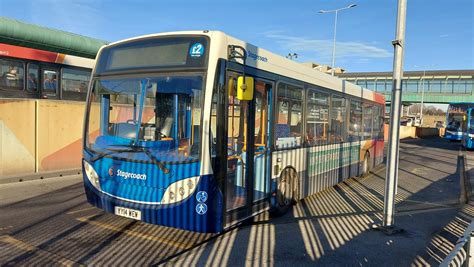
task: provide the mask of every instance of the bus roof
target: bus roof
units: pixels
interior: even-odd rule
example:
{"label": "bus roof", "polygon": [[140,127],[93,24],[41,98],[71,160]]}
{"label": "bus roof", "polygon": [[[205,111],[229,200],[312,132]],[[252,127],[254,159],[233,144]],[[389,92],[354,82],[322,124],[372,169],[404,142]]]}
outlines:
{"label": "bus roof", "polygon": [[80,35],[27,23],[4,17],[0,17],[0,43],[8,44],[66,54],[76,56],[94,59],[100,47],[107,44],[107,42],[93,38],[82,36]]}
{"label": "bus roof", "polygon": [[237,45],[245,48],[248,55],[246,65],[284,76],[292,78],[316,85],[328,88],[337,91],[383,104],[385,103],[385,98],[382,94],[372,91],[338,78],[311,68],[304,65],[250,44],[219,31],[178,31],[145,35],[131,38],[108,44],[111,45],[148,38],[176,35],[203,35],[208,36],[211,40],[211,48],[218,51],[217,57],[227,59],[227,49],[228,45]]}

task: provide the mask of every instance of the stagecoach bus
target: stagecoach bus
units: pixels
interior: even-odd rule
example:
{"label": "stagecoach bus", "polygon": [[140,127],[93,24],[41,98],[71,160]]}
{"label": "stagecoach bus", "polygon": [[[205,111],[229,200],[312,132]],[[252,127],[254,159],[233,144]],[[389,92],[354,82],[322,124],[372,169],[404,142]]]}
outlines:
{"label": "stagecoach bus", "polygon": [[99,48],[107,43],[96,39],[36,25],[0,16],[0,98],[35,98],[63,100],[85,100],[92,69],[94,65],[94,59]]}
{"label": "stagecoach bus", "polygon": [[52,99],[85,100],[92,69],[94,64],[94,59],[81,57],[54,52],[7,44],[0,42],[0,98],[33,98]]}
{"label": "stagecoach bus", "polygon": [[463,131],[462,142],[463,147],[470,150],[474,148],[474,107],[469,107],[471,108],[467,108],[465,116],[463,117],[462,128]]}
{"label": "stagecoach bus", "polygon": [[194,31],[156,34],[127,39],[104,46],[99,51],[88,94],[84,126],[83,161],[84,184],[88,201],[93,205],[113,214],[150,223],[200,232],[218,232],[266,210],[274,214],[283,214],[294,202],[354,176],[362,175],[383,161],[383,134],[384,96],[271,53],[218,31]]}
{"label": "stagecoach bus", "polygon": [[450,141],[461,141],[463,137],[463,133],[465,133],[462,126],[463,120],[467,113],[467,108],[474,108],[474,103],[450,103],[447,110],[446,121],[446,126],[444,138]]}

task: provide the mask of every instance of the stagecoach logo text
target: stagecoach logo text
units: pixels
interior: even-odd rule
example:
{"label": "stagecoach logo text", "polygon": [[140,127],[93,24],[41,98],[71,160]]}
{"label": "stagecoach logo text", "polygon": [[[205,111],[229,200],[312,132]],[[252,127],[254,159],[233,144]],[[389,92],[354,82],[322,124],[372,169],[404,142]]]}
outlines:
{"label": "stagecoach logo text", "polygon": [[[130,179],[128,178],[142,180],[146,180],[147,178],[146,174],[140,174],[128,172],[123,171],[119,169],[118,168],[116,175],[125,179]],[[109,169],[109,173],[110,175],[110,171]]]}
{"label": "stagecoach logo text", "polygon": [[268,59],[265,57],[257,55],[257,54],[250,51],[248,51],[247,56],[249,58],[251,58],[257,61],[268,62]]}

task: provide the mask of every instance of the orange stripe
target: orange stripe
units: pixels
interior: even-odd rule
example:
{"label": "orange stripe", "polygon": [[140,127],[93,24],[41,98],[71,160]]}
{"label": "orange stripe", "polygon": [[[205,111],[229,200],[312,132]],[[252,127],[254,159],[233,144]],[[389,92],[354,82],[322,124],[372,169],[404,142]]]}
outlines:
{"label": "orange stripe", "polygon": [[66,55],[61,53],[58,53],[56,59],[56,61],[54,62],[62,64],[64,61]]}

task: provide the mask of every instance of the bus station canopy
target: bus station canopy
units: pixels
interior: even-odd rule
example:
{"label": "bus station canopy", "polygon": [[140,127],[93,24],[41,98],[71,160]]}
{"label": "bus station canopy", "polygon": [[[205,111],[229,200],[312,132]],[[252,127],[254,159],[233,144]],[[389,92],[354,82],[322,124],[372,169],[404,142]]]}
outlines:
{"label": "bus station canopy", "polygon": [[0,43],[8,44],[43,50],[84,57],[95,59],[97,53],[100,47],[108,43],[101,40],[67,32],[39,26],[4,17],[0,17]]}

